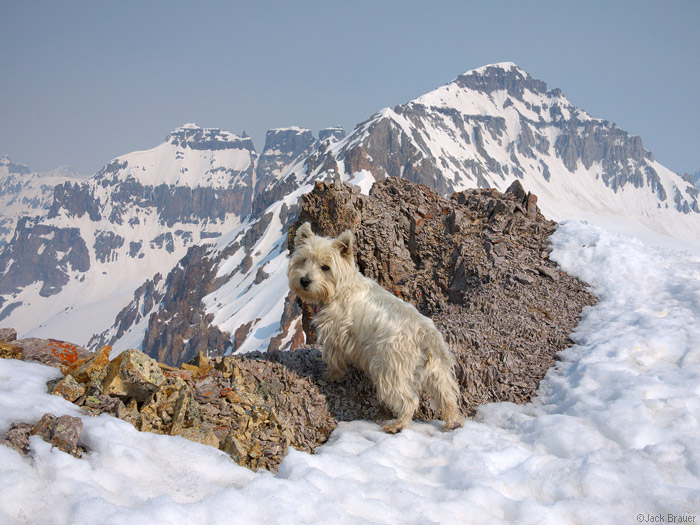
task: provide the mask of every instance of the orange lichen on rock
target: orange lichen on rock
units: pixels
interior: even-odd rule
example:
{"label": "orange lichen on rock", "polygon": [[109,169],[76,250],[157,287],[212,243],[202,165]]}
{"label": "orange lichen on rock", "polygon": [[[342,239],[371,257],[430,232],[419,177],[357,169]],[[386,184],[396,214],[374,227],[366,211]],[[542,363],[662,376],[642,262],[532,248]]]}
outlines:
{"label": "orange lichen on rock", "polygon": [[75,363],[79,358],[78,348],[75,344],[68,342],[53,339],[49,339],[49,344],[47,349],[65,365],[69,365]]}
{"label": "orange lichen on rock", "polygon": [[109,362],[109,357],[112,349],[109,345],[105,345],[98,351],[87,358],[78,360],[63,369],[64,375],[72,375],[78,383],[87,383],[94,379],[102,379],[106,373],[106,366]]}

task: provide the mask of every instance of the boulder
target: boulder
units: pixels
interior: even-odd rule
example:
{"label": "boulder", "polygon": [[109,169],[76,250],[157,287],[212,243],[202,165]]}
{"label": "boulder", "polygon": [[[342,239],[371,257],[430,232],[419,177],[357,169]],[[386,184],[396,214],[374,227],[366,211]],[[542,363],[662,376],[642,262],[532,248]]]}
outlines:
{"label": "boulder", "polygon": [[0,342],[0,358],[11,359],[16,359],[20,360],[22,356],[22,347],[15,345]]}
{"label": "boulder", "polygon": [[27,454],[30,450],[30,436],[37,435],[60,450],[79,458],[87,451],[78,443],[82,433],[82,422],[80,418],[66,415],[58,417],[47,412],[36,424],[24,423],[12,423],[4,438],[0,440],[0,444],[10,447],[22,454]]}
{"label": "boulder", "polygon": [[31,431],[31,435],[37,435],[47,442],[55,446],[64,452],[80,457],[83,452],[78,445],[78,441],[82,433],[82,421],[80,418],[66,415],[58,417],[51,414],[45,414]]}
{"label": "boulder", "polygon": [[60,396],[71,402],[75,401],[85,393],[85,387],[76,381],[72,375],[66,375],[50,389],[52,394]]}
{"label": "boulder", "polygon": [[131,349],[123,352],[110,363],[108,372],[103,382],[103,394],[136,399],[138,401],[143,401],[165,383],[165,378],[156,361],[139,351]]}
{"label": "boulder", "polygon": [[89,350],[73,343],[54,339],[28,338],[11,341],[13,345],[18,346],[22,348],[22,354],[21,359],[27,361],[33,361],[59,368],[63,366],[69,366],[82,359],[88,358],[91,354]]}
{"label": "boulder", "polygon": [[17,331],[13,328],[0,328],[0,343],[9,343],[17,339]]}
{"label": "boulder", "polygon": [[105,376],[107,372],[106,366],[109,362],[111,347],[106,344],[98,351],[67,366],[64,370],[64,374],[71,376],[79,383],[87,383],[91,382],[100,383]]}
{"label": "boulder", "polygon": [[30,449],[29,444],[29,437],[33,428],[33,424],[23,423],[12,423],[4,438],[0,439],[0,444],[11,448],[24,455],[28,453]]}

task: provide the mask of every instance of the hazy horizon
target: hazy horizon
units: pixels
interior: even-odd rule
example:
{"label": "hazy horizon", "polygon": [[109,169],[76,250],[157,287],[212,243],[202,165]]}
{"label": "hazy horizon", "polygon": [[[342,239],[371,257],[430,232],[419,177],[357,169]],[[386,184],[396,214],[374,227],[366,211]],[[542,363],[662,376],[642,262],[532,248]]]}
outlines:
{"label": "hazy horizon", "polygon": [[401,104],[445,84],[466,71],[492,63],[511,61],[552,88],[560,88],[571,102],[594,117],[608,120],[641,139],[658,161],[680,174],[700,169],[700,104],[696,103],[700,76],[700,1],[663,3],[636,1],[570,3],[550,2],[439,2],[398,1],[294,4],[283,2],[123,2],[111,4],[84,1],[62,2],[0,0],[3,14],[0,53],[0,112],[0,152],[40,173],[66,164],[82,174],[92,174],[116,156],[157,146],[170,131],[188,122],[251,136],[258,152],[262,151],[266,129],[291,126],[310,128],[316,136],[320,128],[341,125],[348,131],[380,109]]}

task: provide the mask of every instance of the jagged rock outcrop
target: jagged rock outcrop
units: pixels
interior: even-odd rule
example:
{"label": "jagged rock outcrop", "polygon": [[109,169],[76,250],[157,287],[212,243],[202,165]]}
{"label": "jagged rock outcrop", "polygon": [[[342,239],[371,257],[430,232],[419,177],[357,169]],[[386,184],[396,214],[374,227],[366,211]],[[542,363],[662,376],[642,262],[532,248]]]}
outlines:
{"label": "jagged rock outcrop", "polygon": [[[230,356],[210,359],[200,354],[190,363],[175,368],[159,363],[137,350],[126,350],[110,361],[111,347],[105,346],[101,350],[62,367],[63,377],[47,382],[48,391],[78,405],[89,415],[106,413],[130,422],[139,430],[181,437],[218,448],[228,453],[238,463],[253,469],[262,468],[275,471],[290,446],[302,451],[312,452],[327,439],[337,424],[328,407],[326,398],[315,384],[277,362],[246,357]],[[37,434],[67,452],[79,456],[85,451],[77,445],[82,425],[80,419],[47,415],[37,424],[15,424],[0,442],[23,453],[28,453],[30,434]]]}
{"label": "jagged rock outcrop", "polygon": [[[421,312],[434,320],[455,353],[465,412],[472,414],[479,404],[497,401],[527,402],[534,394],[540,381],[554,361],[556,353],[571,344],[569,336],[578,321],[581,309],[596,302],[580,281],[563,273],[548,257],[548,238],[557,226],[539,213],[535,196],[527,193],[517,181],[504,195],[495,190],[471,190],[455,194],[449,199],[440,197],[426,187],[396,177],[374,184],[370,196],[362,195],[357,189],[345,184],[318,183],[312,192],[304,196],[297,226],[308,220],[315,232],[334,237],[347,228],[356,234],[356,260],[360,270],[396,295],[414,304]],[[311,325],[312,310],[304,305],[303,324],[308,343],[315,339]],[[431,417],[430,409],[423,407],[422,417]],[[292,251],[294,232],[292,228],[288,240]]]}
{"label": "jagged rock outcrop", "polygon": [[285,192],[280,193],[281,188],[277,188],[273,193],[270,192],[271,188],[278,186],[277,182],[284,176],[284,171],[296,163],[305,159],[312,151],[317,141],[310,130],[295,127],[272,129],[267,131],[264,149],[258,160],[256,169],[255,200],[253,207],[253,212],[260,212],[282,196]]}
{"label": "jagged rock outcrop", "polygon": [[79,218],[87,214],[92,221],[97,221],[101,220],[102,216],[100,212],[101,202],[99,198],[95,197],[88,184],[66,181],[65,183],[58,185],[54,188],[54,197],[48,215],[49,219],[58,216],[62,209],[68,216]]}

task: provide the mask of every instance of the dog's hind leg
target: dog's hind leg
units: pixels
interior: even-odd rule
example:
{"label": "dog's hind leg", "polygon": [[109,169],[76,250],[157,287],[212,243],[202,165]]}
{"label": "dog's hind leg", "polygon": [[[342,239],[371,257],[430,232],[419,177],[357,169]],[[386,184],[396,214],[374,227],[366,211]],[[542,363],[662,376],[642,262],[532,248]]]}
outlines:
{"label": "dog's hind leg", "polygon": [[452,372],[452,363],[446,360],[448,362],[440,362],[434,357],[430,357],[426,364],[426,372],[424,382],[424,386],[428,394],[435,404],[437,410],[445,421],[445,425],[442,430],[451,430],[460,427],[463,423],[463,419],[459,411],[458,404],[459,392],[457,384]]}
{"label": "dog's hind leg", "polygon": [[437,410],[446,423],[442,430],[451,430],[461,426],[463,422],[463,418],[459,410],[459,388],[453,371],[454,367],[454,358],[449,348],[436,330],[426,330],[422,335],[422,349],[427,358],[425,365],[425,374],[423,380],[423,387],[434,403]]}

